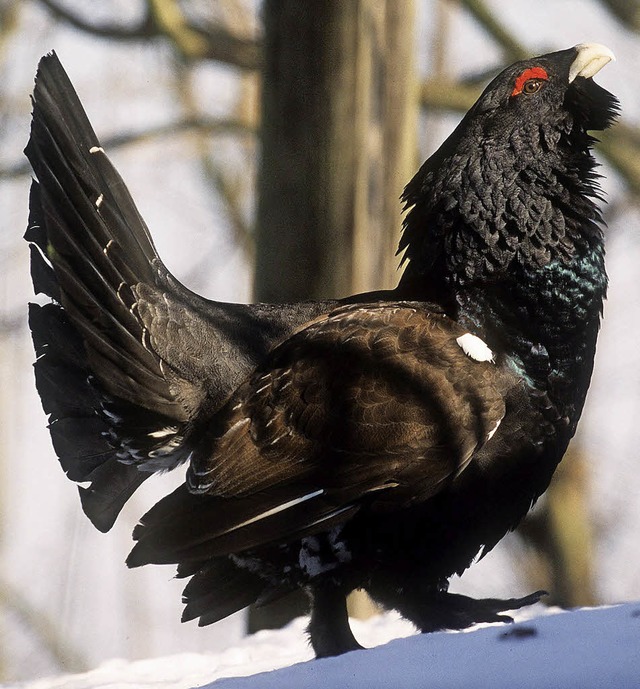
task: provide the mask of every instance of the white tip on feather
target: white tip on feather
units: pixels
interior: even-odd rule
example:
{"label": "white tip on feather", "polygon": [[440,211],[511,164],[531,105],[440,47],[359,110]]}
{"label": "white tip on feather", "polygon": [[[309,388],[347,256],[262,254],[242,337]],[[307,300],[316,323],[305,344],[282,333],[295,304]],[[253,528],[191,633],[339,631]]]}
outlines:
{"label": "white tip on feather", "polygon": [[494,361],[494,353],[482,339],[471,333],[466,333],[456,339],[456,341],[466,355],[479,362]]}
{"label": "white tip on feather", "polygon": [[258,521],[262,520],[314,498],[324,494],[324,489],[319,489],[303,496],[293,499],[269,509],[262,513],[250,518],[234,527],[234,529],[240,529]]}
{"label": "white tip on feather", "polygon": [[162,438],[171,435],[175,435],[177,431],[177,426],[169,426],[153,432],[146,434],[152,438]]}
{"label": "white tip on feather", "polygon": [[93,154],[101,152],[102,153],[104,153],[104,149],[102,147],[98,146],[94,146],[89,149],[89,153]]}

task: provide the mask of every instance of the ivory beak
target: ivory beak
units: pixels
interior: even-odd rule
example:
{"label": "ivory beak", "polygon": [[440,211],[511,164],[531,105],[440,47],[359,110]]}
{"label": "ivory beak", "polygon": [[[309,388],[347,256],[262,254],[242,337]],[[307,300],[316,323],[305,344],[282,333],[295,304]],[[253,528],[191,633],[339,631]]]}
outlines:
{"label": "ivory beak", "polygon": [[584,43],[574,46],[578,54],[571,65],[569,72],[569,83],[572,83],[578,76],[586,78],[592,77],[600,71],[605,65],[611,61],[615,61],[615,57],[612,51],[604,45],[595,43]]}

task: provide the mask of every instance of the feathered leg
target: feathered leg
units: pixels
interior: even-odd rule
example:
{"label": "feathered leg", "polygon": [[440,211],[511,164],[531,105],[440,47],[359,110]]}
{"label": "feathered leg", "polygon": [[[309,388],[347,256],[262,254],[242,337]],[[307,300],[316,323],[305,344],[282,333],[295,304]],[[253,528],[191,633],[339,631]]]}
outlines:
{"label": "feathered leg", "polygon": [[313,585],[309,590],[312,600],[311,617],[308,629],[311,644],[315,652],[317,658],[328,657],[363,648],[354,637],[349,624],[345,592],[332,582],[327,581]]}

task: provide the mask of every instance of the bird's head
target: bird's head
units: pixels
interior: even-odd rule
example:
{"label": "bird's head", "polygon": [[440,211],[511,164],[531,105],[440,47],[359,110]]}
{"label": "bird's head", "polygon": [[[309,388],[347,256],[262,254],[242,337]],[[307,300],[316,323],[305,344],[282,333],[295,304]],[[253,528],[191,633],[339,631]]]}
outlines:
{"label": "bird's head", "polygon": [[537,128],[561,130],[575,128],[585,130],[600,130],[608,127],[612,122],[617,111],[617,99],[591,80],[607,63],[615,59],[611,50],[601,44],[581,44],[572,48],[516,63],[502,71],[486,88],[465,118],[459,129],[470,133],[490,136],[495,133],[498,137],[525,131],[528,124]]}
{"label": "bird's head", "polygon": [[407,211],[401,245],[409,276],[429,276],[462,285],[480,281],[494,281],[511,269],[514,261],[531,262],[541,266],[560,256],[561,260],[570,259],[577,250],[576,244],[601,240],[600,217],[595,202],[600,196],[591,148],[594,141],[587,131],[605,129],[614,121],[618,110],[618,99],[595,83],[592,77],[615,56],[607,47],[597,44],[580,44],[572,48],[515,63],[496,76],[438,151],[430,157],[407,186],[403,197]]}

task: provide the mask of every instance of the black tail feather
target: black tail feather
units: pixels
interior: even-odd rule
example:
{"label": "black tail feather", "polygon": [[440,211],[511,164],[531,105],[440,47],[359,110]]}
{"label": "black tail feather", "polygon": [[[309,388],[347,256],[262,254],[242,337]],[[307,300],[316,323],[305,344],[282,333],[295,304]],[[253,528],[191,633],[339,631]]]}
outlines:
{"label": "black tail feather", "polygon": [[336,506],[319,494],[309,499],[292,498],[291,487],[286,485],[242,497],[224,498],[207,495],[193,495],[184,484],[164,498],[145,514],[134,530],[133,537],[137,542],[127,560],[128,566],[135,567],[147,564],[184,564],[262,547],[271,543],[292,541],[321,530],[325,530],[349,518],[359,509],[358,505]]}
{"label": "black tail feather", "polygon": [[79,488],[82,507],[85,513],[97,529],[103,532],[110,530],[124,505],[140,486],[151,474],[140,470],[135,466],[123,464],[111,457],[109,460],[99,465],[89,474],[88,479],[92,482],[89,488]]}
{"label": "black tail feather", "polygon": [[182,617],[183,622],[199,618],[199,627],[212,624],[256,602],[266,585],[260,577],[249,571],[236,565],[231,559],[222,557],[212,559],[201,565],[196,572],[191,571],[187,574],[179,569],[178,576],[193,576],[186,586],[183,593],[183,602],[185,606]]}
{"label": "black tail feather", "polygon": [[[116,448],[109,442],[110,428],[106,419],[98,413],[102,403],[101,395],[92,383],[81,338],[69,322],[62,308],[53,303],[42,306],[30,304],[29,318],[37,359],[34,365],[37,388],[42,400],[44,410],[49,416],[49,426],[54,448],[69,479],[78,482],[91,482],[91,488],[80,489],[84,510],[96,527],[104,532],[111,528],[124,503],[150,474],[138,471],[135,467],[125,466],[118,460]],[[104,480],[107,476],[119,478],[113,486]]]}
{"label": "black tail feather", "polygon": [[[169,470],[188,459],[190,435],[198,418],[212,417],[272,346],[295,327],[327,310],[322,303],[295,304],[286,306],[221,304],[198,297],[174,279],[160,261],[147,229],[123,181],[103,151],[72,85],[54,52],[40,60],[34,91],[31,136],[25,151],[36,176],[31,188],[29,224],[24,238],[31,243],[31,271],[35,290],[53,300],[52,304],[32,309],[31,328],[38,356],[36,378],[45,411],[50,415],[50,426],[55,448],[65,471],[74,481],[92,481],[91,487],[82,491],[84,509],[100,529],[108,528],[126,500],[151,471]],[[134,465],[143,472],[141,477],[117,463]]]}
{"label": "black tail feather", "polygon": [[[66,182],[62,186],[68,194],[73,190],[71,213],[82,208],[83,220],[90,222],[99,244],[117,238],[127,259],[127,264],[137,279],[150,279],[153,273],[152,262],[159,260],[147,228],[123,180],[104,153],[75,90],[54,52],[43,58],[39,64],[33,96],[34,106],[31,137],[25,151],[39,180],[45,176]],[[102,193],[103,201],[98,207],[94,206]],[[104,223],[99,222],[100,217],[104,218]]]}
{"label": "black tail feather", "polygon": [[[30,305],[30,325],[37,357],[35,366],[36,384],[49,420],[52,440],[63,469],[71,480],[92,483],[81,490],[83,509],[101,531],[109,530],[127,499],[150,474],[151,468],[169,468],[185,458],[187,452],[181,444],[180,425],[187,417],[163,373],[160,358],[145,345],[145,328],[135,311],[134,286],[142,281],[152,286],[168,275],[157,255],[147,229],[121,177],[105,156],[72,85],[54,53],[41,59],[34,88],[31,136],[25,151],[36,176],[31,188],[29,224],[24,238],[30,242],[32,277],[35,291],[54,300],[45,306]],[[153,452],[170,458],[161,467],[145,466],[142,472],[130,464],[142,465]]]}
{"label": "black tail feather", "polygon": [[128,401],[168,415],[185,415],[173,397],[156,356],[145,346],[143,325],[135,313],[136,298],[132,291],[134,285],[143,282],[154,285],[160,274],[167,276],[154,248],[147,229],[123,181],[102,150],[73,88],[54,53],[41,59],[34,91],[31,137],[25,151],[37,177],[31,193],[29,228],[25,237],[40,250],[40,258],[34,253],[33,273],[35,287],[60,303],[83,336],[93,368],[106,389]]}

